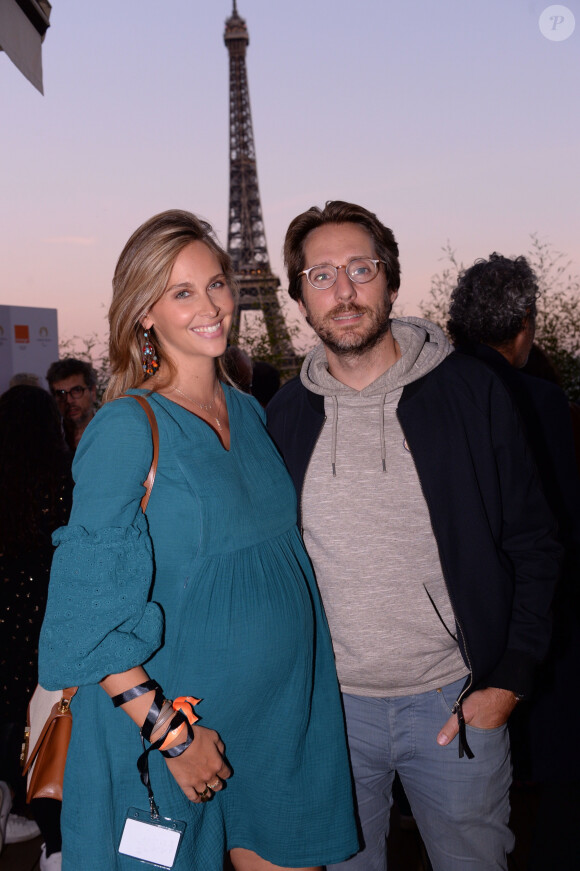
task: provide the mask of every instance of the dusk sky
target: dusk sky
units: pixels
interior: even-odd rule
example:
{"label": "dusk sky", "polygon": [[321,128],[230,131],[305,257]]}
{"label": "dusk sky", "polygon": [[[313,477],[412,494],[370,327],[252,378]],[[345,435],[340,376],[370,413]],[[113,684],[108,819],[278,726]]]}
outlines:
{"label": "dusk sky", "polygon": [[[271,264],[285,286],[280,250],[287,225],[296,214],[328,199],[346,199],[366,205],[393,229],[400,245],[403,276],[398,312],[417,314],[417,302],[428,295],[431,276],[442,269],[442,248],[448,240],[466,265],[495,250],[509,256],[527,252],[532,232],[567,254],[580,272],[579,154],[580,0],[568,1],[577,25],[570,37],[556,42],[543,35],[537,22],[549,3],[532,0],[409,0],[397,3],[386,0],[238,0],[238,10],[249,26],[248,71],[261,196]],[[0,303],[58,308],[60,339],[107,333],[106,316],[115,261],[131,232],[149,216],[171,207],[188,208],[212,222],[221,241],[227,241],[228,175],[228,56],[223,41],[224,21],[232,12],[231,0],[55,0],[43,50],[44,98],[0,52],[2,179],[0,203]]]}

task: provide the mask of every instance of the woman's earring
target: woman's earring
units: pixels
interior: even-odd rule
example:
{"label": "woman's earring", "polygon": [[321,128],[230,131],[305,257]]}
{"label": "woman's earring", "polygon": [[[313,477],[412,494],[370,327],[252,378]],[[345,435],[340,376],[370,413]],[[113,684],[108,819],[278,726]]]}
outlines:
{"label": "woman's earring", "polygon": [[159,367],[158,359],[153,345],[150,341],[148,331],[144,331],[144,344],[142,350],[142,365],[144,373],[148,376],[151,376],[155,374]]}

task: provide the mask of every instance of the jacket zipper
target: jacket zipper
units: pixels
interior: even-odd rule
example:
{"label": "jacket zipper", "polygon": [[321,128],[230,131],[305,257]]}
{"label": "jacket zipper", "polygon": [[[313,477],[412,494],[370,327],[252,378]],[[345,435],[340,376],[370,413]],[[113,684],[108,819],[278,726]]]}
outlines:
{"label": "jacket zipper", "polygon": [[322,433],[324,426],[327,421],[327,416],[324,414],[324,419],[312,448],[305,471],[300,492],[300,498],[299,502],[300,512],[300,533],[303,540],[304,538],[304,529],[303,520],[304,516],[303,509],[303,494],[305,481],[312,458]]}
{"label": "jacket zipper", "polygon": [[[473,682],[473,670],[465,635],[461,624],[458,618],[456,609],[444,567],[440,556],[440,563],[442,575],[453,612],[456,624],[461,637],[469,672],[469,680],[466,686],[462,690],[452,708],[452,714],[457,714],[459,726],[459,756],[462,757],[465,753],[470,759],[474,755],[468,745],[465,735],[465,722],[463,718],[462,707],[462,702],[464,697],[471,687]],[[411,455],[414,456],[409,439],[399,419],[404,436],[411,450]],[[419,483],[428,508],[429,504],[425,496],[420,478]]]}
{"label": "jacket zipper", "polygon": [[469,760],[475,756],[467,741],[466,732],[466,726],[463,714],[462,703],[464,697],[473,684],[473,671],[465,636],[460,622],[459,622],[448,582],[442,564],[441,566],[442,574],[454,615],[456,624],[461,637],[469,671],[469,680],[467,684],[460,693],[452,708],[452,714],[457,715],[458,725],[458,754],[461,759],[465,754]]}

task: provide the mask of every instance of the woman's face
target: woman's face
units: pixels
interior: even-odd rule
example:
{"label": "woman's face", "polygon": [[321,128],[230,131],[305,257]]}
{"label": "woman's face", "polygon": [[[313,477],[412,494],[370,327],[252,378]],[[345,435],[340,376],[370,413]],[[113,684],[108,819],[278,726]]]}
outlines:
{"label": "woman's face", "polygon": [[227,337],[231,326],[235,304],[233,293],[229,287],[216,254],[202,241],[192,241],[180,252],[174,263],[164,295],[151,308],[141,323],[146,330],[154,326],[156,338],[164,351],[170,356],[177,366],[190,361],[192,357],[216,358],[223,354],[227,345]]}

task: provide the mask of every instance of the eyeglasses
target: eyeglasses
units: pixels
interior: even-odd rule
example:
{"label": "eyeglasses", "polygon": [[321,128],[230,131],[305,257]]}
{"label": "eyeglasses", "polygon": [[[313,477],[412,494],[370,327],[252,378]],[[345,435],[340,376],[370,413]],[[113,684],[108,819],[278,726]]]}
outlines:
{"label": "eyeglasses", "polygon": [[85,391],[89,389],[88,387],[78,385],[73,387],[69,390],[61,389],[55,389],[52,391],[53,395],[57,401],[67,401],[68,395],[73,399],[77,399],[81,397]]}
{"label": "eyeglasses", "polygon": [[379,264],[385,262],[379,259],[363,258],[357,258],[349,261],[345,266],[321,265],[311,267],[300,272],[298,276],[305,275],[310,286],[317,290],[325,290],[331,288],[337,280],[339,270],[344,269],[349,279],[356,284],[363,284],[369,282],[375,278],[379,270]]}

